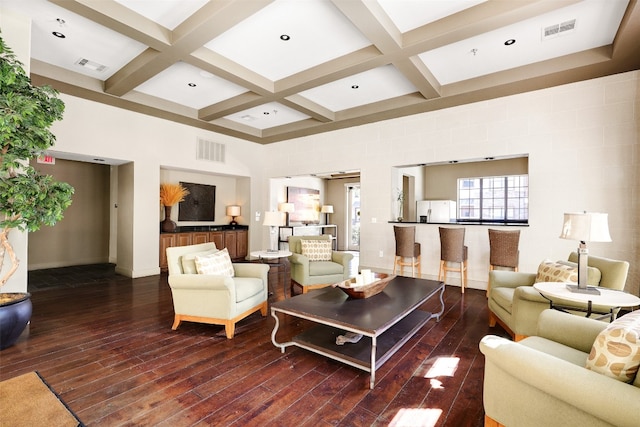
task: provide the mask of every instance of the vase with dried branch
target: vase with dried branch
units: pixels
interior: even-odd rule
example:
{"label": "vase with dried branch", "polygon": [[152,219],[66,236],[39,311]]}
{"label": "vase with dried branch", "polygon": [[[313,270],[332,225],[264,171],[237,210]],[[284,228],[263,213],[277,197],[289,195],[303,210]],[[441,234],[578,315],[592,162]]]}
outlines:
{"label": "vase with dried branch", "polygon": [[171,211],[173,206],[184,200],[185,196],[189,194],[189,191],[180,184],[163,183],[160,187],[160,203],[165,207],[165,217],[161,224],[162,231],[167,232],[172,232],[176,231],[177,227],[176,223],[171,220]]}

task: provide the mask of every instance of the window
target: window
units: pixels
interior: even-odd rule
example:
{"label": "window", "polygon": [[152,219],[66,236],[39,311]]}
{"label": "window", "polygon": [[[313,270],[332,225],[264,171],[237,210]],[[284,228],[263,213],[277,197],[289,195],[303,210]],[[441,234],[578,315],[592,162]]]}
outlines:
{"label": "window", "polygon": [[513,175],[509,176],[482,177],[476,178],[458,178],[458,221],[509,222],[526,223],[528,219],[528,175]]}

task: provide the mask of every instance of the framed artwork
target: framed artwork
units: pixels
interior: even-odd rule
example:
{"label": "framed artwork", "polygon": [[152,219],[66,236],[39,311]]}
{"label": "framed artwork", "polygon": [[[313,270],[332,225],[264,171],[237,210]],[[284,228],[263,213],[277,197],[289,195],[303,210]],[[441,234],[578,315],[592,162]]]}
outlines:
{"label": "framed artwork", "polygon": [[294,204],[294,211],[289,214],[289,223],[314,224],[318,224],[320,221],[320,191],[315,189],[302,188],[296,187],[287,187],[287,202]]}
{"label": "framed artwork", "polygon": [[182,202],[179,203],[178,221],[214,221],[215,217],[215,208],[216,186],[210,185],[192,183],[180,182],[181,185],[189,191],[189,193]]}

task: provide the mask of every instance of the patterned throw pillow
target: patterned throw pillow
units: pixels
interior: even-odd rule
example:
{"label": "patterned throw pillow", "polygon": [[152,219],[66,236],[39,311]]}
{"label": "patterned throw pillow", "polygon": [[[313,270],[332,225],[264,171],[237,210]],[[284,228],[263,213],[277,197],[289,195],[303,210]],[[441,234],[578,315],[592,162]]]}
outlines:
{"label": "patterned throw pillow", "polygon": [[195,257],[195,263],[198,274],[215,275],[231,277],[234,277],[234,270],[227,248],[225,248],[215,253]]}
{"label": "patterned throw pillow", "polygon": [[637,375],[640,364],[640,310],[622,316],[607,326],[596,338],[586,363],[586,368],[617,380],[628,383],[632,382]]}
{"label": "patterned throw pillow", "polygon": [[302,255],[308,257],[310,261],[331,261],[332,257],[332,252],[331,241],[327,240],[301,240],[301,251]]}
{"label": "patterned throw pillow", "polygon": [[[540,264],[536,277],[535,282],[568,282],[577,283],[578,279],[578,272],[577,265],[578,264],[562,260],[554,262],[547,259]],[[587,267],[587,284],[590,286],[599,286],[601,279],[601,272],[598,268],[592,267]]]}
{"label": "patterned throw pillow", "polygon": [[186,254],[181,257],[182,266],[183,270],[183,274],[197,274],[197,269],[195,263],[195,258],[198,256],[203,256],[218,252],[219,250],[214,248],[210,250]]}
{"label": "patterned throw pillow", "polygon": [[542,262],[539,266],[536,277],[535,282],[570,282],[577,283],[578,279],[578,271],[576,267],[551,261],[547,259]]}

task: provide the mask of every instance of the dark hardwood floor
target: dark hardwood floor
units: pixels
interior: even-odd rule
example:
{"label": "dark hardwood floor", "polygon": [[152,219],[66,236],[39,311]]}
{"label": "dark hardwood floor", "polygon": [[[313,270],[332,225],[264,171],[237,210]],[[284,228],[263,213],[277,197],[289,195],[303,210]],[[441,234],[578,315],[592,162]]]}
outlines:
{"label": "dark hardwood floor", "polygon": [[[289,348],[283,355],[270,341],[275,319],[254,314],[238,324],[235,338],[227,341],[222,327],[184,322],[178,331],[171,331],[173,308],[166,275],[135,279],[115,275],[112,266],[101,265],[30,272],[29,289],[32,294],[33,314],[28,333],[13,346],[0,352],[0,380],[37,370],[87,426],[189,426],[193,425],[274,426],[479,426],[483,425],[482,388],[484,359],[478,348],[478,342],[487,332],[507,336],[500,328],[488,329],[485,291],[468,289],[462,297],[459,287],[446,287],[446,310],[441,322],[430,321],[377,372],[375,389],[368,389],[369,373],[324,358],[301,349]],[[306,321],[288,318],[282,322],[279,335],[294,334],[307,326]],[[431,311],[437,309],[437,300],[421,308]],[[277,289],[272,301],[283,298],[282,289]]]}

